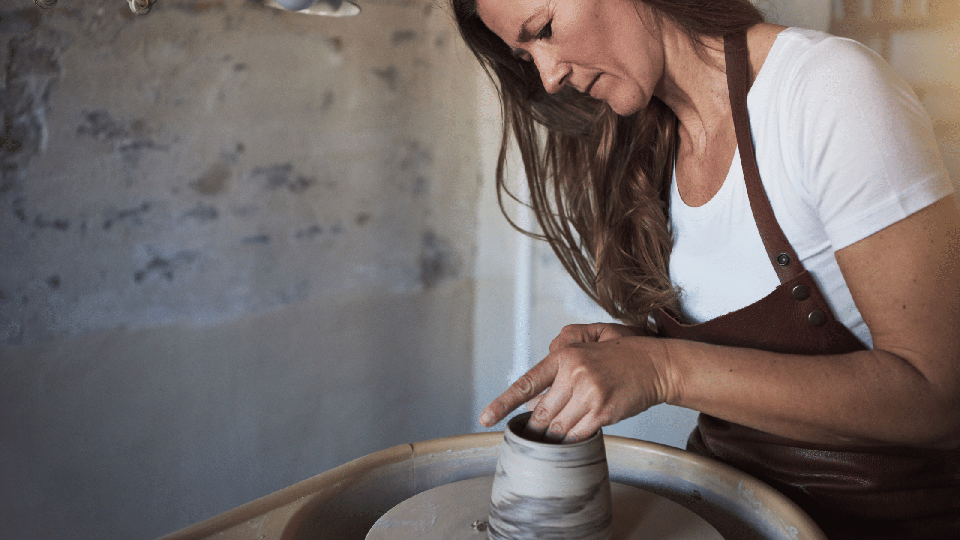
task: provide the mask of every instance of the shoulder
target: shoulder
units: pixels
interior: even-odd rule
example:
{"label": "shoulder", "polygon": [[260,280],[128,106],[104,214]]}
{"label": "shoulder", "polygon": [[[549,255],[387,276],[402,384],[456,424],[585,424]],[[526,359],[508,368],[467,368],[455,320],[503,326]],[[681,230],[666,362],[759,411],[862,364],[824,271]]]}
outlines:
{"label": "shoulder", "polygon": [[881,125],[896,130],[898,125],[908,122],[924,129],[931,128],[929,119],[909,84],[882,58],[872,50],[856,41],[806,29],[788,28],[778,34],[755,83],[758,90],[756,100],[774,108],[784,122],[796,129],[805,126],[826,137],[837,127],[836,121],[853,125],[858,129],[879,129]]}
{"label": "shoulder", "polygon": [[907,85],[888,63],[872,50],[857,41],[812,30],[797,28],[786,28],[778,34],[761,69],[778,80],[780,84],[797,92],[810,91],[835,95],[839,97],[851,97],[849,91],[856,89],[875,91],[885,88],[907,89]]}
{"label": "shoulder", "polygon": [[755,133],[770,139],[758,142],[782,163],[793,188],[807,199],[835,249],[840,249],[873,233],[951,191],[951,186],[940,155],[930,119],[908,83],[876,53],[856,41],[810,30],[790,28],[780,33],[753,88],[757,89],[750,123],[758,122]]}

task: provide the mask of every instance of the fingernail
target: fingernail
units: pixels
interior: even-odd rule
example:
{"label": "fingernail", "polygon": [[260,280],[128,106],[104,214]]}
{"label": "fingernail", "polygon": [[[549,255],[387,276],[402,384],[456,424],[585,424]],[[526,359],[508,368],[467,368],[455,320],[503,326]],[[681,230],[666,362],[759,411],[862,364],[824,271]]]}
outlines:
{"label": "fingernail", "polygon": [[479,419],[480,423],[488,427],[492,424],[493,417],[492,413],[488,411],[484,411]]}

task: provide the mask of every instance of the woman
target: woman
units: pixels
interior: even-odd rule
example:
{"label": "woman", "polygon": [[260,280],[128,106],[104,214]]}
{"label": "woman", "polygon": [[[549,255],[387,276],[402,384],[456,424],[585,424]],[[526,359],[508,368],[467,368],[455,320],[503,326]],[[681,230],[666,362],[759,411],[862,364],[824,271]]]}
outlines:
{"label": "woman", "polygon": [[761,14],[746,0],[452,0],[462,37],[499,84],[505,122],[497,182],[502,192],[505,149],[511,136],[517,140],[529,180],[533,207],[544,235],[573,277],[609,313],[627,324],[572,325],[564,329],[550,346],[550,354],[485,409],[480,422],[490,427],[526,401],[534,411],[528,431],[551,441],[573,441],[662,402],[702,412],[688,448],[735,465],[783,490],[815,518],[830,538],[959,538],[960,526],[960,216],[926,116],[909,89],[882,60],[852,41],[763,23]]}

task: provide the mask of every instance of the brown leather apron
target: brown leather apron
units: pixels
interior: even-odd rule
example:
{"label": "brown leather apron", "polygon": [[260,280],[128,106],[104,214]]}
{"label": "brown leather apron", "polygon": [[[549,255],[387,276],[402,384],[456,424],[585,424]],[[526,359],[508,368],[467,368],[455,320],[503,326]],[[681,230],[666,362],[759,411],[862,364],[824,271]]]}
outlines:
{"label": "brown leather apron", "polygon": [[[734,466],[778,488],[811,515],[831,540],[898,539],[960,539],[960,452],[902,447],[859,447],[813,444],[781,437],[702,414],[688,442],[688,449]],[[750,83],[746,36],[744,32],[725,39],[728,87],[749,201],[763,244],[781,284],[767,296],[753,304],[701,324],[684,325],[661,309],[655,316],[660,336],[794,354],[841,354],[865,349],[864,345],[835,318],[822,293],[793,250],[777,222],[761,182],[750,131],[746,98]]]}

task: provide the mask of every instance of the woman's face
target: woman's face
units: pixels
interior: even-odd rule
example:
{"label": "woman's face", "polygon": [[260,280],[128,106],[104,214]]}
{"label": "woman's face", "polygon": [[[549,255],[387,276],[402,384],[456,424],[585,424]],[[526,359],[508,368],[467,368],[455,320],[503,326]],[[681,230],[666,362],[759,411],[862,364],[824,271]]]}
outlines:
{"label": "woman's face", "polygon": [[648,104],[660,80],[663,70],[663,53],[660,41],[656,36],[651,10],[630,0],[477,0],[478,13],[486,26],[503,40],[521,60],[534,61],[540,73],[545,90],[552,93],[567,85],[606,102],[619,115],[630,115]]}

